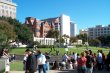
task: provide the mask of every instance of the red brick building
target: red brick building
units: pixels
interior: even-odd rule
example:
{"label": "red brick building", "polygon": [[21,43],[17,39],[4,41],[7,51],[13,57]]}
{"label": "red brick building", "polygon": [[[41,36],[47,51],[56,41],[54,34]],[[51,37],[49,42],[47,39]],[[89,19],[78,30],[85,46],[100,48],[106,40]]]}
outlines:
{"label": "red brick building", "polygon": [[54,28],[54,25],[52,24],[50,24],[46,21],[42,21],[38,20],[35,18],[31,17],[27,17],[25,20],[25,24],[29,26],[32,31],[33,31],[34,37],[40,37],[38,38],[43,37],[45,37],[47,35],[48,31]]}

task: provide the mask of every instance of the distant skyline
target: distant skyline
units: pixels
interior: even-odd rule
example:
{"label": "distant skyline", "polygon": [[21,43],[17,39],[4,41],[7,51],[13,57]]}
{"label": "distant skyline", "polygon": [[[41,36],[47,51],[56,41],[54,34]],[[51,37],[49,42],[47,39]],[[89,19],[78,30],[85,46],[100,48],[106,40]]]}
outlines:
{"label": "distant skyline", "polygon": [[110,24],[110,0],[13,0],[13,2],[14,2],[18,5],[17,8],[17,18],[20,22],[24,23],[25,22],[25,18],[28,17],[34,17],[38,19],[42,19],[54,17],[61,16],[59,15],[64,14],[70,16],[71,20],[72,21],[76,23],[77,25],[77,34],[79,31],[79,29],[85,29],[89,27],[95,27],[97,25],[101,25],[108,26],[106,25]]}

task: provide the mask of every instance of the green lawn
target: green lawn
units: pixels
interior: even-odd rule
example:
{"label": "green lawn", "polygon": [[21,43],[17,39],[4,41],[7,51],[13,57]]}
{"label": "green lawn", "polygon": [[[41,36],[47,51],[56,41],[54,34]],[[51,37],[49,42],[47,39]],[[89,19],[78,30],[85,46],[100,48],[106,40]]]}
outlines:
{"label": "green lawn", "polygon": [[11,71],[23,71],[23,62],[21,61],[14,61],[12,62],[11,62],[10,66],[11,68],[10,67]]}
{"label": "green lawn", "polygon": [[[10,50],[10,54],[14,54],[23,55],[26,49],[27,48],[15,48]],[[69,48],[68,51],[69,53],[72,52],[70,53],[75,52],[80,53],[84,51],[85,49],[85,47],[81,47],[79,48]],[[89,50],[90,48],[93,52],[97,53],[97,50],[103,50],[106,55],[110,49],[99,48],[98,46],[98,48],[94,47],[89,47]],[[65,52],[66,54],[66,52],[64,48],[54,48],[59,51],[62,56]],[[51,51],[50,50],[50,48],[39,48],[43,53]],[[54,55],[54,54],[57,52],[53,50],[53,51],[50,53]]]}

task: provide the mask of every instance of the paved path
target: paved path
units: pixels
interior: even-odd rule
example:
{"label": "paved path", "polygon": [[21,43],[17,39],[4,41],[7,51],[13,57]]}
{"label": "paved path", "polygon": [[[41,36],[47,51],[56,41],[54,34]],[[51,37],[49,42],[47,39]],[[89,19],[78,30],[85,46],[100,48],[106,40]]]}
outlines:
{"label": "paved path", "polygon": [[[54,70],[50,70],[46,72],[49,73],[77,73],[77,71],[75,70],[70,70],[60,71]],[[110,73],[110,71],[95,71],[92,73]],[[9,73],[24,73],[24,71],[12,71]],[[36,73],[38,73],[37,71]]]}

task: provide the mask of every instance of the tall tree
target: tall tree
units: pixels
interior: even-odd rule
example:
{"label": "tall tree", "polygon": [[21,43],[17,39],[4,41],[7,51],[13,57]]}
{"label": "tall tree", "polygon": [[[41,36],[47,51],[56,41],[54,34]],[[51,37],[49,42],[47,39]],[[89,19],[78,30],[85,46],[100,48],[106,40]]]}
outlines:
{"label": "tall tree", "polygon": [[87,34],[81,34],[77,35],[77,38],[82,40],[82,43],[85,44],[85,42],[88,42],[88,38]]}
{"label": "tall tree", "polygon": [[16,41],[19,41],[25,44],[27,44],[31,41],[33,41],[33,34],[31,30],[28,28],[30,27],[28,27],[24,24],[20,23],[18,20],[10,18],[11,17],[0,17],[0,20],[4,21],[2,20],[9,22],[7,23],[11,23],[9,24],[13,26],[14,33],[15,31],[17,38],[16,36]]}
{"label": "tall tree", "polygon": [[2,20],[1,22],[0,20],[0,45],[4,45],[8,44],[10,40],[15,40],[16,36],[16,34],[13,29],[13,26],[11,25],[7,22]]}
{"label": "tall tree", "polygon": [[78,38],[76,37],[70,37],[70,43],[74,43],[77,42]]}

